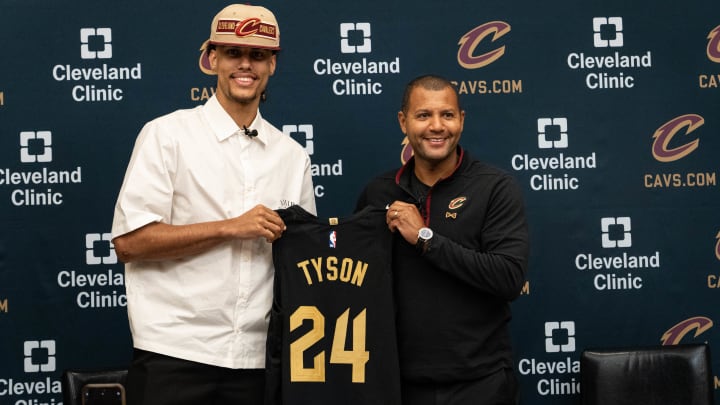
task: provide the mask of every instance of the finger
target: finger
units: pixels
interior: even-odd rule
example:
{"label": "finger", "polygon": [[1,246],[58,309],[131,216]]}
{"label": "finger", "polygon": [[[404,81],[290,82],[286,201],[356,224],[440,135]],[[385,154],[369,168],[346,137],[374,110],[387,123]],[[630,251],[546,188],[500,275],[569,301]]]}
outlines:
{"label": "finger", "polygon": [[396,210],[392,206],[388,207],[386,214],[386,223],[388,223],[389,224],[395,217],[397,210]]}
{"label": "finger", "polygon": [[391,232],[395,232],[397,229],[397,224],[393,222],[389,222],[391,223],[388,223],[388,228]]}
{"label": "finger", "polygon": [[273,210],[267,209],[263,212],[261,218],[261,222],[263,226],[271,230],[272,233],[278,235],[286,230],[286,226],[284,222],[277,212]]}
{"label": "finger", "polygon": [[263,235],[268,243],[271,243],[278,239],[282,236],[283,229],[273,224],[271,226],[265,227],[263,231]]}
{"label": "finger", "polygon": [[283,224],[281,220],[281,224],[279,225],[276,223],[271,222],[267,221],[264,226],[265,231],[269,232],[272,236],[273,240],[279,237],[285,229],[284,222]]}

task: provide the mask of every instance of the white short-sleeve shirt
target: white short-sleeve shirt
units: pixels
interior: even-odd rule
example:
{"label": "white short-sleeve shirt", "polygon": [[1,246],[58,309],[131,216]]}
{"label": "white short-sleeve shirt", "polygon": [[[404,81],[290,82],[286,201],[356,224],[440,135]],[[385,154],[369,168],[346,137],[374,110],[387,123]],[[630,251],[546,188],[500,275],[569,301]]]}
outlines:
{"label": "white short-sleeve shirt", "polygon": [[[298,204],[312,213],[316,212],[309,157],[300,145],[264,120],[259,113],[249,128],[258,131],[257,137],[247,137],[213,96],[204,106],[174,112],[146,123],[138,136],[115,208],[112,233],[116,237],[157,221],[178,225],[226,219],[239,216],[259,203],[276,210]],[[264,368],[266,335],[272,298],[273,269],[270,244],[263,238],[253,240],[227,242],[205,253],[176,260],[127,263],[125,269],[129,319],[134,346],[141,349],[198,362],[232,368]]]}

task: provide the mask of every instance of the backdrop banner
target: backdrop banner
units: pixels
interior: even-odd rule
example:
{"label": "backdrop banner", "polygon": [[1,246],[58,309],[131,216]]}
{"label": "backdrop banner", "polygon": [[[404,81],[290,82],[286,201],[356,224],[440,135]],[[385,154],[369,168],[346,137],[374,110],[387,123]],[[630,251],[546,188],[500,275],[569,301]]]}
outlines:
{"label": "backdrop banner", "polygon": [[[311,158],[319,216],[350,215],[360,190],[373,176],[401,164],[412,154],[396,120],[405,84],[418,75],[435,72],[456,83],[466,116],[461,145],[483,160],[510,172],[522,184],[531,231],[530,271],[522,294],[512,305],[515,360],[524,405],[580,403],[580,353],[586,348],[708,342],[712,349],[715,374],[720,368],[720,267],[720,4],[717,0],[669,1],[493,1],[369,0],[358,2],[310,0],[259,2],[274,11],[280,25],[282,50],[261,113],[273,124],[305,147]],[[110,235],[114,205],[137,134],[145,122],[175,110],[200,105],[214,95],[216,78],[200,71],[197,58],[213,17],[227,2],[0,0],[0,47],[6,53],[0,66],[0,363],[0,403],[15,405],[61,405],[60,377],[64,369],[126,368],[132,351],[126,311],[124,265],[117,259]]]}

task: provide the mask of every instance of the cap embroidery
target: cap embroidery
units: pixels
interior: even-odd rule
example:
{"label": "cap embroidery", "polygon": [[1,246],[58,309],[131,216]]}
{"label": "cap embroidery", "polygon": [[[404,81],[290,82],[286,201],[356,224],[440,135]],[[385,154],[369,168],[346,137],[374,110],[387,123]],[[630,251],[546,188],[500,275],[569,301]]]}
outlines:
{"label": "cap embroidery", "polygon": [[260,18],[250,18],[241,21],[233,20],[219,20],[216,27],[216,31],[218,34],[227,33],[233,33],[239,37],[258,36],[273,39],[277,38],[277,30],[274,25],[261,22]]}

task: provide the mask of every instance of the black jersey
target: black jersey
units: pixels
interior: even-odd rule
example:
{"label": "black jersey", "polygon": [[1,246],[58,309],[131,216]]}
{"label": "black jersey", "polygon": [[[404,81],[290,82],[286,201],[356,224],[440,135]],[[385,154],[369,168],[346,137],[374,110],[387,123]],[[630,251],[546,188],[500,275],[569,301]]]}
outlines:
{"label": "black jersey", "polygon": [[391,268],[392,234],[385,223],[385,210],[368,207],[348,218],[321,220],[296,206],[278,211],[287,227],[282,237],[273,243],[273,257],[275,269],[274,294],[267,348],[268,404],[289,404],[400,405],[400,380],[396,340]]}

